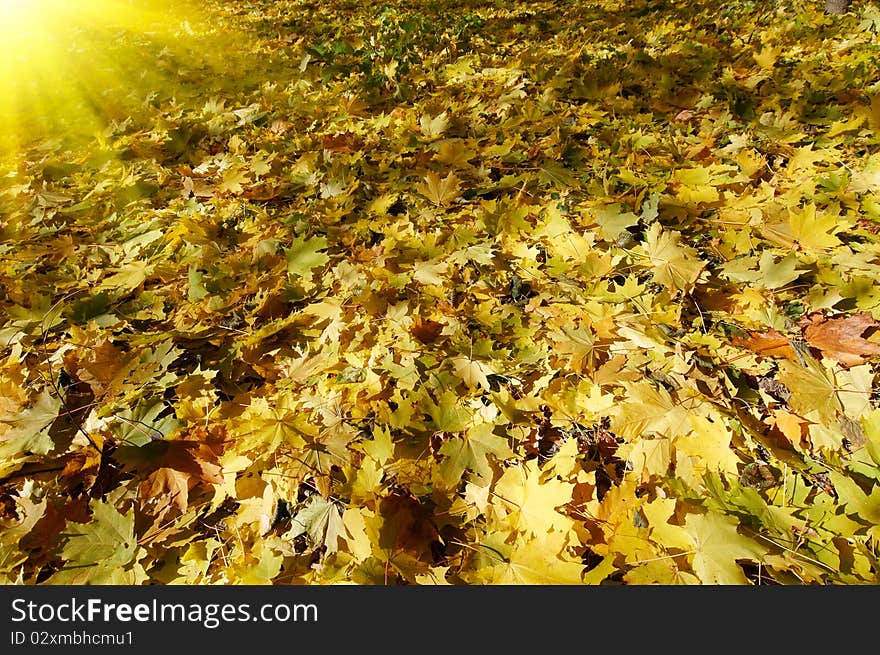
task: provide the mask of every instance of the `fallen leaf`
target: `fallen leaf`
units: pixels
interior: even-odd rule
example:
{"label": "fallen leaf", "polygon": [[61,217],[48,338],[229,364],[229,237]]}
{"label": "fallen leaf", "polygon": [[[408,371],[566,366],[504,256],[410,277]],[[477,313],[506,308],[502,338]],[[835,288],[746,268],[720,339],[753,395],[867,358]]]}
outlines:
{"label": "fallen leaf", "polygon": [[746,337],[734,336],[731,340],[731,344],[746,348],[759,355],[769,357],[780,357],[798,362],[798,357],[788,338],[773,328],[762,332],[752,331]]}
{"label": "fallen leaf", "polygon": [[862,336],[867,330],[880,326],[880,322],[866,311],[852,316],[828,319],[820,316],[809,317],[809,322],[804,329],[804,336],[809,344],[848,367],[864,364],[866,359],[880,355],[880,344],[868,340]]}
{"label": "fallen leaf", "polygon": [[454,172],[450,172],[445,178],[441,178],[437,173],[430,172],[423,178],[425,182],[418,184],[415,188],[416,191],[424,196],[436,205],[441,206],[449,205],[458,195],[460,190],[460,181]]}

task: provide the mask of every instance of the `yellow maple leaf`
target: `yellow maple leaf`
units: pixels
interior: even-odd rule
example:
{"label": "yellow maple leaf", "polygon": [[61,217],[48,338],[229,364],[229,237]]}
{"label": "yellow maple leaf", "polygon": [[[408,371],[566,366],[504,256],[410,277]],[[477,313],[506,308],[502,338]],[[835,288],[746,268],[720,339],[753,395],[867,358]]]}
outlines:
{"label": "yellow maple leaf", "polygon": [[736,475],[739,461],[731,447],[732,433],[720,416],[715,416],[712,421],[705,417],[692,414],[688,416],[689,422],[694,431],[689,435],[676,437],[674,443],[677,461],[690,455],[692,467],[696,472],[711,471],[720,471],[731,474]]}
{"label": "yellow maple leaf", "polygon": [[412,275],[413,280],[424,284],[443,285],[445,281],[442,276],[448,270],[448,263],[444,262],[428,261],[420,261],[413,264]]}
{"label": "yellow maple leaf", "polygon": [[595,337],[589,325],[582,326],[564,326],[559,330],[550,331],[547,335],[553,342],[557,353],[561,355],[567,355],[567,368],[579,373],[592,370],[595,362]]}
{"label": "yellow maple leaf", "polygon": [[449,124],[446,112],[443,112],[438,115],[433,117],[428,114],[421,115],[419,122],[420,131],[427,138],[432,139],[438,137],[448,128]]}
{"label": "yellow maple leaf", "polygon": [[741,585],[749,583],[742,569],[737,563],[737,559],[757,560],[769,551],[757,542],[737,532],[738,523],[734,518],[721,515],[713,511],[703,515],[689,514],[685,520],[685,529],[691,537],[694,543],[693,570],[704,584]]}
{"label": "yellow maple leaf", "polygon": [[792,393],[787,403],[797,413],[807,418],[812,413],[825,423],[830,424],[837,419],[838,413],[843,409],[837,391],[838,387],[829,373],[820,363],[812,358],[806,361],[806,367],[786,359],[779,362],[779,372],[776,378]]}
{"label": "yellow maple leaf", "polygon": [[385,216],[392,205],[397,201],[399,194],[395,193],[383,193],[370,201],[367,207],[367,212],[373,216]]}
{"label": "yellow maple leaf", "polygon": [[460,188],[460,181],[453,171],[446,175],[446,177],[442,178],[434,172],[430,172],[423,178],[425,182],[418,184],[415,188],[416,191],[438,206],[446,206],[459,195]]}
{"label": "yellow maple leaf", "polygon": [[696,204],[716,202],[720,198],[720,194],[712,183],[713,181],[710,170],[704,167],[699,166],[694,168],[677,170],[672,176],[671,181],[679,185],[676,191],[676,197],[684,202]]}
{"label": "yellow maple leaf", "polygon": [[670,523],[676,508],[677,501],[673,498],[665,498],[660,497],[642,505],[641,510],[648,523],[651,539],[663,548],[678,550],[684,552],[689,551],[692,547],[692,539],[686,530],[681,526]]}
{"label": "yellow maple leaf", "polygon": [[705,264],[697,256],[696,252],[692,248],[678,244],[682,235],[675,231],[663,231],[659,223],[654,222],[646,234],[646,240],[644,246],[645,253],[651,262],[655,282],[664,285],[673,292],[681,290],[686,292],[691,289],[702,271]]}
{"label": "yellow maple leaf", "polygon": [[503,522],[511,528],[529,534],[540,535],[552,530],[566,532],[571,528],[573,520],[557,509],[571,500],[573,484],[553,478],[541,482],[541,472],[535,459],[520,466],[508,468],[495,485],[493,505],[503,518]]}
{"label": "yellow maple leaf", "polygon": [[643,482],[648,482],[653,477],[665,477],[672,461],[672,456],[670,440],[665,438],[651,439],[640,438],[628,449],[629,444],[625,444],[618,451],[620,455],[625,455],[627,459],[632,465],[634,473],[638,475]]}
{"label": "yellow maple leaf", "polygon": [[237,195],[243,193],[243,185],[250,183],[248,172],[245,168],[236,165],[224,170],[222,174],[221,182],[217,187],[220,192]]}
{"label": "yellow maple leaf", "polygon": [[773,68],[780,54],[779,50],[771,46],[765,45],[760,52],[755,51],[751,54],[756,63],[763,69],[767,69],[769,70]]}
{"label": "yellow maple leaf", "polygon": [[477,155],[476,151],[466,147],[466,142],[462,139],[447,139],[440,143],[436,157],[437,160],[453,168],[466,168],[469,166],[468,161]]}
{"label": "yellow maple leaf", "polygon": [[831,214],[817,215],[815,203],[809,203],[799,210],[789,209],[789,224],[792,236],[803,249],[810,250],[823,250],[842,244],[835,234],[845,226],[837,219],[840,218]]}
{"label": "yellow maple leaf", "polygon": [[458,485],[465,470],[473,472],[472,479],[490,481],[492,477],[489,455],[496,460],[502,460],[516,456],[514,452],[509,448],[507,439],[493,433],[493,423],[483,423],[468,429],[459,436],[446,439],[438,452],[446,458],[436,470],[439,481],[447,488],[452,488]]}
{"label": "yellow maple leaf", "polygon": [[523,542],[517,542],[516,547],[512,548],[506,562],[500,563],[493,568],[492,584],[562,585],[581,584],[585,565],[571,556],[560,555],[562,549],[558,535],[551,532]]}
{"label": "yellow maple leaf", "polygon": [[454,374],[462,380],[469,388],[474,389],[479,386],[486,390],[490,390],[490,385],[487,376],[495,373],[491,368],[481,361],[472,359],[464,355],[460,355],[451,360]]}
{"label": "yellow maple leaf", "polygon": [[613,411],[611,428],[614,433],[627,439],[634,439],[646,433],[653,433],[663,436],[672,437],[690,432],[691,428],[687,411],[668,394],[664,388],[656,388],[647,382],[623,383],[626,390],[626,401],[617,405]]}

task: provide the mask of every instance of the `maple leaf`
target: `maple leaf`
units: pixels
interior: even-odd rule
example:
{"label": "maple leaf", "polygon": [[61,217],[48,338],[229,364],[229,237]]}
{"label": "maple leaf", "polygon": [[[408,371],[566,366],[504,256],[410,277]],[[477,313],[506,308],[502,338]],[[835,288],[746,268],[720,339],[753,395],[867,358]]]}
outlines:
{"label": "maple leaf", "polygon": [[388,562],[407,578],[414,579],[414,575],[427,573],[431,560],[431,546],[438,538],[438,531],[430,514],[418,499],[407,493],[400,491],[396,491],[380,499],[378,510],[374,516],[364,515],[364,522],[367,533],[374,545],[373,554]]}
{"label": "maple leaf", "polygon": [[870,341],[862,336],[867,331],[879,327],[880,323],[869,312],[861,312],[850,316],[831,318],[815,315],[808,317],[809,322],[804,329],[804,337],[810,345],[818,349],[824,354],[834,358],[845,366],[855,366],[865,363],[866,359],[880,355],[880,343]]}
{"label": "maple leaf", "polygon": [[222,193],[237,195],[241,194],[244,189],[243,185],[251,182],[247,169],[237,165],[225,169],[222,174],[222,179],[217,189]]}
{"label": "maple leaf", "polygon": [[[185,433],[174,435],[178,438],[155,439],[141,446],[120,446],[115,453],[116,458],[128,467],[137,470],[142,474],[164,468],[172,469],[193,478],[193,482],[203,482],[209,484],[219,484],[224,481],[218,459],[223,447],[224,433],[222,428],[218,431],[208,432],[201,426],[196,426]],[[169,484],[175,489],[179,489],[181,484],[179,480],[171,480],[166,476],[163,482],[162,478],[154,479],[150,484]]]}
{"label": "maple leaf", "polygon": [[741,585],[749,583],[741,567],[736,563],[736,559],[760,560],[769,550],[753,540],[738,533],[737,528],[738,523],[735,519],[713,512],[702,514],[688,514],[685,520],[684,528],[693,540],[693,567],[703,584]]}
{"label": "maple leaf", "polygon": [[540,535],[552,530],[567,532],[572,523],[571,519],[557,509],[571,501],[573,484],[556,479],[542,480],[536,459],[522,465],[508,468],[494,486],[493,492],[497,500],[495,504],[504,516],[504,523],[515,529],[527,534]]}
{"label": "maple leaf", "polygon": [[595,336],[588,325],[574,325],[570,326],[564,326],[559,330],[548,331],[547,335],[554,343],[557,353],[568,355],[567,367],[576,372],[592,371],[594,365],[595,355]]}
{"label": "maple leaf", "polygon": [[97,290],[108,289],[114,290],[131,291],[139,287],[147,278],[152,272],[153,268],[148,262],[138,261],[132,261],[125,264],[117,270],[114,274],[107,277],[96,287]]}
{"label": "maple leaf", "polygon": [[841,244],[841,242],[834,234],[844,228],[837,217],[829,213],[817,216],[817,210],[814,203],[807,203],[802,209],[798,210],[789,209],[789,223],[792,237],[804,248],[808,250],[824,250]]}
{"label": "maple leaf", "polygon": [[794,255],[790,254],[777,262],[770,251],[768,250],[763,252],[759,261],[759,270],[761,275],[754,281],[767,289],[777,289],[783,287],[797,279],[801,275],[802,271],[797,268],[798,260]]}
{"label": "maple leaf", "polygon": [[[757,9],[725,12],[725,33],[753,35],[754,48],[733,59],[717,33],[717,6],[672,3],[626,14],[628,33],[646,35],[652,52],[693,54],[693,42],[709,53],[684,74],[658,75],[658,59],[635,55],[617,20],[596,20],[590,3],[566,3],[574,29],[523,29],[524,3],[508,3],[478,17],[403,2],[380,15],[368,3],[262,3],[249,3],[248,21],[297,24],[296,35],[249,30],[253,47],[233,48],[226,31],[215,48],[186,42],[195,22],[164,44],[194,74],[192,90],[160,103],[162,80],[148,70],[149,96],[103,77],[114,114],[131,118],[98,122],[67,101],[63,133],[33,120],[7,122],[0,143],[10,175],[0,175],[0,284],[0,581],[12,584],[740,584],[756,574],[782,584],[873,584],[878,568],[871,544],[880,534],[880,412],[875,407],[880,289],[876,283],[880,209],[880,154],[870,152],[880,125],[880,95],[866,88],[880,13],[868,6],[842,34],[839,21],[821,19],[821,3],[786,6],[786,20],[754,20]],[[561,52],[593,52],[598,43],[608,59],[589,75],[565,66],[536,81],[534,61],[557,62]],[[253,93],[263,53],[305,48],[280,85],[272,79]],[[197,77],[224,72],[224,99],[199,92]],[[91,538],[64,530],[90,531],[109,565],[76,551]],[[97,47],[78,37],[74,55],[103,62]],[[498,57],[497,44],[515,44],[527,57]],[[135,43],[129,33],[114,31],[114,53]],[[140,542],[134,553],[109,543],[130,535]],[[748,326],[731,340],[713,326]],[[473,38],[488,16],[493,38]],[[777,543],[770,554],[759,554],[765,536]]]}
{"label": "maple leaf", "polygon": [[52,451],[55,445],[49,429],[57,417],[62,406],[61,400],[53,396],[47,391],[43,391],[37,398],[34,404],[13,420],[3,419],[8,428],[0,435],[0,458],[11,458],[26,453],[32,453],[38,455],[44,455]]}
{"label": "maple leaf", "polygon": [[490,482],[492,477],[489,456],[501,461],[514,457],[515,453],[510,449],[507,439],[494,434],[493,424],[483,423],[465,430],[460,436],[445,440],[437,453],[445,457],[437,470],[439,478],[446,488],[457,487],[465,470],[471,471],[476,479],[486,483]]}
{"label": "maple leaf", "polygon": [[628,393],[625,402],[621,403],[615,408],[611,426],[614,433],[627,438],[634,438],[650,432],[660,435],[671,436],[688,433],[691,428],[688,418],[688,413],[678,404],[663,387],[657,388],[646,382],[638,383],[624,383]]}
{"label": "maple leaf", "polygon": [[437,404],[429,401],[429,412],[433,422],[434,429],[446,432],[461,432],[470,424],[472,415],[466,408],[460,406],[458,395],[449,389],[440,394]]}
{"label": "maple leaf", "polygon": [[761,332],[750,332],[745,337],[737,335],[731,339],[731,343],[748,349],[759,355],[770,357],[782,357],[796,362],[800,360],[789,339],[774,329]]}
{"label": "maple leaf", "polygon": [[326,546],[326,553],[333,553],[339,550],[340,545],[339,540],[345,538],[346,532],[341,512],[337,504],[318,495],[313,495],[293,517],[291,529],[283,536],[287,539],[293,539],[302,534],[308,534],[312,544]]}
{"label": "maple leaf", "polygon": [[426,319],[416,315],[413,319],[413,323],[410,329],[410,333],[423,344],[430,344],[437,340],[444,328],[444,324],[430,319]]}
{"label": "maple leaf", "polygon": [[665,548],[675,549],[684,552],[691,550],[693,541],[687,530],[683,527],[670,522],[675,512],[677,501],[672,498],[658,498],[641,506],[640,510],[647,520],[652,539]]}
{"label": "maple leaf", "polygon": [[110,503],[95,501],[92,507],[92,520],[85,524],[68,522],[65,531],[66,539],[60,555],[72,566],[97,566],[106,568],[123,566],[132,562],[136,557],[138,546],[134,533],[134,508],[130,509],[126,514],[122,514]]}
{"label": "maple leaf", "polygon": [[471,389],[481,387],[485,390],[490,390],[490,384],[487,377],[495,372],[487,365],[482,362],[463,355],[450,359],[454,374],[458,377]]}
{"label": "maple leaf", "polygon": [[546,163],[539,169],[539,179],[547,185],[560,189],[569,189],[580,187],[580,182],[565,166],[558,162],[551,161]]}
{"label": "maple leaf", "polygon": [[831,470],[830,475],[832,483],[841,503],[847,512],[855,515],[859,519],[872,526],[872,532],[880,533],[877,527],[880,523],[880,485],[873,485],[869,493],[865,493],[854,480],[846,476]]}
{"label": "maple leaf", "polygon": [[677,170],[673,175],[672,181],[676,182],[679,186],[676,192],[677,197],[687,203],[711,203],[719,200],[720,195],[713,184],[712,176],[709,169],[700,166],[694,168]]}
{"label": "maple leaf", "polygon": [[83,352],[70,351],[64,355],[64,361],[66,368],[82,382],[88,383],[96,397],[100,397],[112,387],[121,383],[125,374],[126,356],[122,351],[111,343],[109,339],[103,339]]}
{"label": "maple leaf", "polygon": [[696,252],[691,248],[679,245],[681,233],[673,231],[663,231],[659,223],[654,222],[646,233],[646,240],[644,246],[645,253],[651,262],[655,282],[665,286],[674,292],[679,290],[687,292],[692,288],[704,267],[704,263],[696,256]]}
{"label": "maple leaf", "polygon": [[412,276],[415,281],[425,284],[443,285],[446,281],[443,276],[446,272],[448,268],[448,264],[444,262],[439,262],[424,261],[414,263]]}
{"label": "maple leaf", "polygon": [[423,179],[425,181],[415,186],[415,190],[424,196],[437,206],[446,206],[459,195],[460,187],[460,181],[453,171],[449,173],[442,180],[439,175],[433,172],[429,172]]}
{"label": "maple leaf", "polygon": [[171,506],[176,506],[181,514],[187,510],[191,477],[188,473],[169,467],[160,467],[148,475],[139,488],[145,505],[152,505],[156,515],[163,516]]}
{"label": "maple leaf", "polygon": [[445,111],[433,117],[427,114],[421,115],[419,122],[420,130],[423,135],[430,139],[438,137],[448,128],[449,124]]}
{"label": "maple leaf", "polygon": [[633,567],[623,576],[623,580],[629,585],[700,585],[700,580],[690,572],[681,570],[676,563],[670,558],[666,560],[658,560],[646,562]]}
{"label": "maple leaf", "polygon": [[518,539],[514,545],[503,542],[504,534],[491,534],[486,536],[479,545],[486,554],[486,560],[490,567],[491,575],[487,582],[491,584],[526,585],[583,585],[584,564],[571,557],[557,555],[564,546],[557,533],[539,535],[530,539]]}
{"label": "maple leaf", "polygon": [[323,266],[329,261],[329,256],[322,252],[328,248],[328,240],[324,237],[316,237],[310,238],[296,237],[292,240],[290,248],[285,249],[288,273],[304,278],[309,279],[313,270],[318,267]]}
{"label": "maple leaf", "polygon": [[384,464],[392,458],[394,451],[394,442],[391,430],[383,426],[375,426],[372,432],[372,439],[361,443],[362,450],[380,465]]}
{"label": "maple leaf", "polygon": [[644,482],[648,482],[652,476],[662,477],[666,475],[672,462],[672,452],[670,440],[665,438],[648,439],[642,438],[631,444],[626,444],[619,449],[620,455],[626,458]]}
{"label": "maple leaf", "polygon": [[842,407],[837,392],[837,386],[829,374],[822,365],[814,360],[808,361],[806,366],[802,366],[794,362],[783,360],[779,364],[778,380],[792,393],[788,401],[791,408],[802,416],[809,416],[812,411],[824,421],[829,423],[835,420]]}
{"label": "maple leaf", "polygon": [[367,207],[367,210],[370,215],[377,216],[384,216],[393,205],[398,200],[399,194],[395,193],[385,193],[371,200]]}
{"label": "maple leaf", "polygon": [[473,158],[477,155],[477,151],[467,148],[465,140],[459,139],[446,139],[440,143],[436,157],[437,160],[453,168],[467,168],[469,160]]}
{"label": "maple leaf", "polygon": [[415,576],[416,583],[420,585],[443,586],[451,586],[451,583],[447,580],[451,567],[447,566],[441,567],[431,567],[426,574],[419,574]]}

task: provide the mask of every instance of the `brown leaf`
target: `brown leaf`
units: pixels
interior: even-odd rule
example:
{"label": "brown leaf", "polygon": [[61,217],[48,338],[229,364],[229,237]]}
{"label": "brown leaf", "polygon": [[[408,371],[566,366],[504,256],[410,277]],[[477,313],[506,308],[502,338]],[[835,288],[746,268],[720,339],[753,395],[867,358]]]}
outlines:
{"label": "brown leaf", "polygon": [[774,329],[772,329],[762,332],[749,332],[748,337],[734,337],[731,341],[734,345],[746,348],[761,356],[780,357],[788,359],[795,362],[799,361],[797,355],[788,338],[783,335]]}
{"label": "brown leaf", "polygon": [[92,408],[95,397],[89,385],[81,381],[74,381],[67,387],[61,410],[49,429],[48,433],[54,444],[53,452],[64,453],[70,446]]}
{"label": "brown leaf", "polygon": [[107,339],[102,339],[92,347],[72,349],[63,355],[65,368],[72,376],[89,385],[95,397],[99,398],[113,387],[119,384],[121,375],[131,357],[115,346]]}
{"label": "brown leaf", "polygon": [[384,518],[379,536],[379,546],[390,551],[401,549],[408,552],[419,559],[429,559],[431,551],[431,543],[438,538],[438,533],[429,513],[415,497],[401,490],[396,490],[381,500],[378,515]]}
{"label": "brown leaf", "polygon": [[424,344],[429,344],[435,341],[439,336],[444,326],[443,324],[429,319],[423,319],[416,315],[412,327],[410,328],[411,334]]}
{"label": "brown leaf", "polygon": [[225,433],[221,430],[215,429],[209,431],[198,425],[175,439],[160,439],[139,447],[123,446],[117,450],[117,457],[127,468],[136,470],[143,476],[162,468],[169,468],[192,477],[194,482],[204,482],[208,484],[218,484],[223,482],[222,470],[218,458],[223,449]]}
{"label": "brown leaf", "polygon": [[186,510],[188,505],[188,497],[191,479],[187,473],[168,467],[162,467],[153,472],[140,484],[140,495],[147,502],[155,503],[155,514],[164,515],[171,506],[176,506],[182,515]]}
{"label": "brown leaf", "polygon": [[352,152],[356,149],[359,149],[361,145],[356,136],[350,133],[340,133],[332,135],[324,135],[322,138],[322,146],[324,150],[340,153],[347,152]]}
{"label": "brown leaf", "polygon": [[60,461],[64,463],[64,467],[59,478],[64,481],[68,493],[72,496],[79,495],[79,491],[88,492],[95,483],[101,464],[101,453],[93,448],[88,448],[65,455]]}
{"label": "brown leaf", "polygon": [[869,329],[879,327],[880,323],[868,312],[862,312],[851,316],[828,319],[822,316],[813,315],[806,318],[809,322],[804,328],[804,336],[809,344],[847,367],[863,364],[867,358],[880,355],[880,344],[869,341],[862,336]]}
{"label": "brown leaf", "polygon": [[676,121],[686,122],[691,120],[694,116],[694,113],[690,110],[684,109],[675,116],[673,120]]}

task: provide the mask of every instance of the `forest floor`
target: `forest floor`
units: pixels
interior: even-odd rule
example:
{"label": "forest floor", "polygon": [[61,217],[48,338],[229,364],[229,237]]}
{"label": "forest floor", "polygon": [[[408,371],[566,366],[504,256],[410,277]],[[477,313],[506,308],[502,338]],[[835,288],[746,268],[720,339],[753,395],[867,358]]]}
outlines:
{"label": "forest floor", "polygon": [[726,3],[573,1],[386,3],[244,0],[140,14],[97,11],[56,31],[41,22],[46,44],[0,69],[3,113],[0,188],[0,582],[32,584],[859,584],[880,582],[880,414],[876,384],[880,355],[880,5],[860,1],[843,17],[823,15],[819,0]]}

